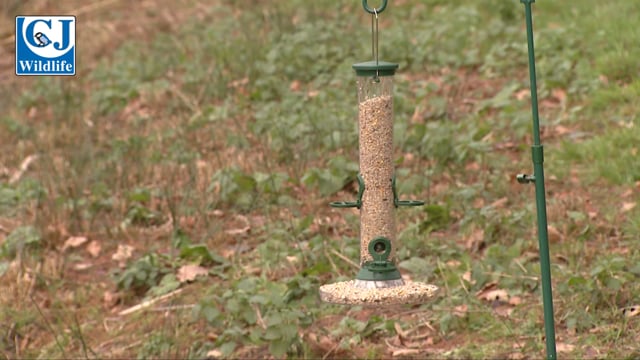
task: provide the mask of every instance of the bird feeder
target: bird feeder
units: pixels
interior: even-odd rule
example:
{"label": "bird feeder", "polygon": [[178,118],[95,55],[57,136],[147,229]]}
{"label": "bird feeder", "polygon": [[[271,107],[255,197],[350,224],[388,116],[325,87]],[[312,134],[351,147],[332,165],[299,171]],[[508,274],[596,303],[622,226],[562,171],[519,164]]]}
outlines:
{"label": "bird feeder", "polygon": [[352,65],[357,77],[359,144],[359,173],[357,177],[359,188],[357,199],[353,201],[333,202],[331,206],[337,208],[357,208],[360,212],[360,269],[354,280],[324,285],[320,287],[320,297],[324,302],[353,305],[385,305],[422,303],[435,296],[438,288],[432,285],[404,280],[396,266],[395,251],[397,246],[395,212],[398,207],[424,205],[423,201],[407,200],[399,200],[396,185],[393,156],[393,78],[399,64],[378,60],[378,17],[386,8],[388,0],[384,0],[379,8],[369,8],[367,0],[362,0],[363,7],[372,17],[372,54],[373,60]]}

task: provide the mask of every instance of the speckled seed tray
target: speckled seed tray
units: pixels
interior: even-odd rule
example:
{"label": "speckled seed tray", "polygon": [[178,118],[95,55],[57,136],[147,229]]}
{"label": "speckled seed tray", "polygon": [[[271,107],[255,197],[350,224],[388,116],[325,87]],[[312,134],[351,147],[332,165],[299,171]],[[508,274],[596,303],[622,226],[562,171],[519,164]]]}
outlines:
{"label": "speckled seed tray", "polygon": [[357,305],[368,306],[389,305],[418,304],[425,303],[436,296],[438,292],[438,287],[434,285],[417,282],[406,282],[402,285],[389,287],[363,287],[361,283],[356,286],[356,280],[351,280],[321,286],[319,290],[321,300],[325,302],[348,305]]}

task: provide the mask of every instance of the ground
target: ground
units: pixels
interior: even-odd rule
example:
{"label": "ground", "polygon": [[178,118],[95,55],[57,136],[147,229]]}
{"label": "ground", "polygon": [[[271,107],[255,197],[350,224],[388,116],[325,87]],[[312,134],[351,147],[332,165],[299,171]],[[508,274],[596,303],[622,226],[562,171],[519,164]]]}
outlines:
{"label": "ground", "polygon": [[[401,65],[395,80],[395,142],[398,189],[402,197],[427,201],[423,208],[398,210],[398,264],[405,277],[440,286],[440,297],[424,305],[374,309],[323,304],[318,300],[319,285],[353,278],[358,268],[358,211],[329,208],[330,201],[351,201],[357,193],[357,103],[353,63],[370,60],[370,20],[358,2],[313,1],[128,1],[118,0],[86,1],[11,0],[0,3],[0,90],[0,352],[7,358],[542,358],[545,354],[534,187],[515,182],[518,173],[531,173],[531,115],[523,5],[519,1],[487,0],[474,1],[396,0],[380,16],[380,55]],[[637,20],[640,3],[627,0],[564,2],[538,0],[533,6],[541,121],[545,165],[557,350],[565,358],[637,358],[640,257],[640,163],[638,159],[640,74]],[[28,14],[72,14],[77,17],[78,71],[76,77],[18,77],[14,75],[14,16]]]}

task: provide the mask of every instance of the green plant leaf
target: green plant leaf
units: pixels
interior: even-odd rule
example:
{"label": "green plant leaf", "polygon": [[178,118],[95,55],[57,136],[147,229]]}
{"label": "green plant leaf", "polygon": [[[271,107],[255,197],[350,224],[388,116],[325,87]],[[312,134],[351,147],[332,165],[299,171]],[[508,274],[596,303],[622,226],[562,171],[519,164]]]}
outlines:
{"label": "green plant leaf", "polygon": [[15,229],[7,236],[2,245],[1,250],[2,256],[12,260],[18,254],[16,253],[22,252],[28,249],[33,249],[37,247],[41,240],[40,234],[36,228],[32,226],[22,226]]}
{"label": "green plant leaf", "polygon": [[169,273],[164,276],[158,285],[151,287],[148,292],[148,296],[160,296],[168,293],[179,288],[180,284],[176,277],[173,273]]}
{"label": "green plant leaf", "polygon": [[201,310],[201,314],[202,314],[207,322],[211,324],[216,323],[220,316],[221,316],[221,312],[214,306],[203,306]]}
{"label": "green plant leaf", "polygon": [[276,357],[282,357],[287,354],[288,349],[289,351],[290,345],[290,341],[289,341],[285,339],[276,339],[278,340],[271,341],[269,344],[269,350],[272,355]]}
{"label": "green plant leaf", "polygon": [[202,244],[196,244],[192,245],[183,245],[180,251],[180,257],[185,260],[195,262],[199,265],[223,264],[227,261],[224,258],[218,255],[211,252],[206,245]]}
{"label": "green plant leaf", "polygon": [[230,356],[233,352],[235,349],[237,345],[236,342],[230,341],[228,341],[220,345],[220,350],[224,356]]}
{"label": "green plant leaf", "polygon": [[280,329],[281,325],[280,324],[276,324],[272,326],[269,326],[265,331],[263,337],[266,340],[271,341],[279,339],[283,337],[283,336]]}

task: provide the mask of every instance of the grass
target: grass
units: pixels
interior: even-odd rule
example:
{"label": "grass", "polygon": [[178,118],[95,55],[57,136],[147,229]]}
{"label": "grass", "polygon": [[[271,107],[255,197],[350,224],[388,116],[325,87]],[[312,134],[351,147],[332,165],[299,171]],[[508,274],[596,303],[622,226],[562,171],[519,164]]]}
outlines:
{"label": "grass", "polygon": [[[515,174],[530,171],[531,120],[523,10],[519,1],[396,1],[380,16],[382,58],[401,63],[395,86],[395,130],[398,188],[403,197],[427,200],[427,207],[400,211],[398,261],[404,275],[442,287],[441,297],[421,306],[376,310],[320,304],[318,286],[354,277],[358,255],[358,212],[331,209],[327,203],[355,198],[357,165],[356,92],[351,64],[369,59],[369,20],[358,3],[314,1],[208,3],[204,1],[126,3],[120,0],[52,4],[36,0],[28,2],[11,1],[0,6],[0,47],[13,54],[13,17],[18,14],[43,13],[75,14],[79,20],[77,77],[13,77],[13,63],[0,62],[0,287],[0,350],[5,358],[281,358],[375,358],[397,356],[423,358],[537,358],[545,356],[533,187],[516,184]],[[640,166],[637,160],[639,74],[635,1],[584,1],[570,3],[537,1],[534,10],[542,137],[545,149],[556,328],[559,354],[569,358],[637,358],[639,287]],[[152,299],[161,299],[135,312],[131,308]]]}

